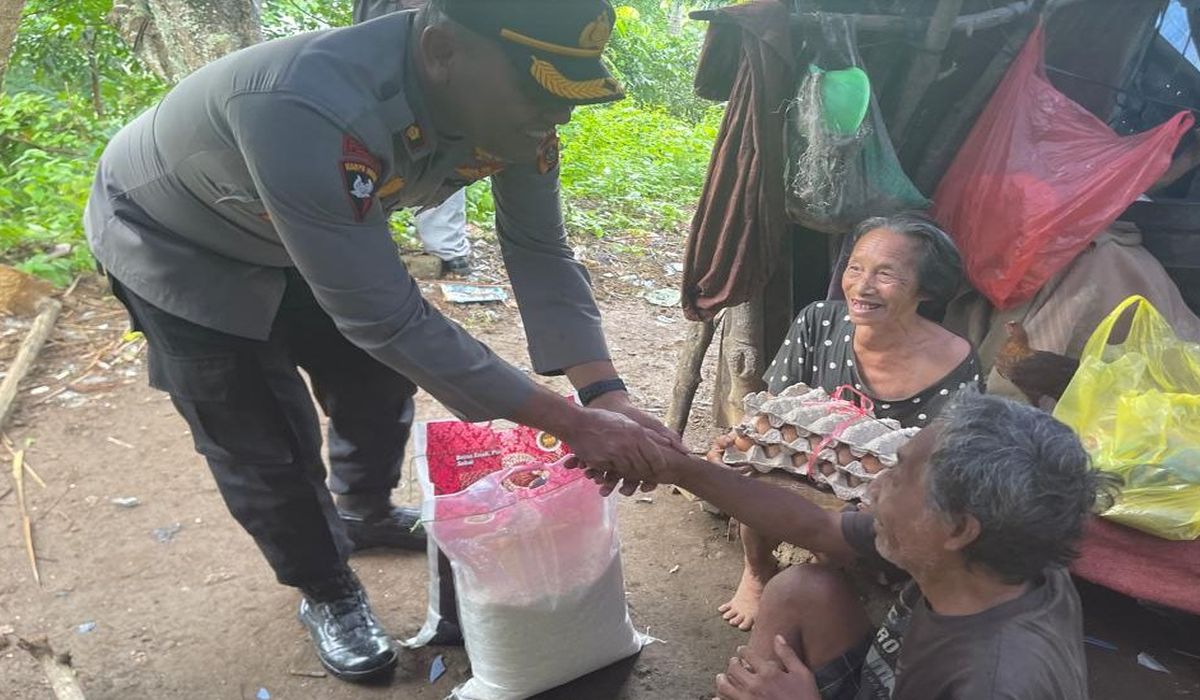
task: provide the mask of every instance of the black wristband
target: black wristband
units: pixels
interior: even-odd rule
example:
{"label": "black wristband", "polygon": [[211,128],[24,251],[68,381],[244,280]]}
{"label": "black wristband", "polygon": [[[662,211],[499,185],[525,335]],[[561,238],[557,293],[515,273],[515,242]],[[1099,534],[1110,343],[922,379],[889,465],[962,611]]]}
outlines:
{"label": "black wristband", "polygon": [[597,398],[604,394],[616,391],[628,391],[625,384],[620,378],[613,378],[598,381],[577,390],[580,401],[582,405],[586,406]]}

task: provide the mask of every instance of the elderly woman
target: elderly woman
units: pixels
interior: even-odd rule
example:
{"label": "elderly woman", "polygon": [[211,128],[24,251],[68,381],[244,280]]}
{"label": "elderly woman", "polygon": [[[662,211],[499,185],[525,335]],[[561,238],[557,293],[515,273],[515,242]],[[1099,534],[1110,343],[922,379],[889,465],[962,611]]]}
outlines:
{"label": "elderly woman", "polygon": [[[950,237],[931,220],[920,214],[908,213],[865,220],[852,235],[852,247],[841,282],[846,301],[827,301],[811,304],[800,313],[764,377],[773,395],[798,382],[831,391],[848,384],[873,401],[876,417],[896,419],[905,427],[925,427],[958,390],[979,384],[979,362],[969,342],[919,314],[923,305],[940,305],[950,300],[962,278],[962,261]],[[726,621],[746,631],[753,626],[764,587],[779,569],[773,552],[780,543],[741,526],[746,566],[734,597],[718,609]],[[713,449],[724,449],[732,438],[719,438]]]}

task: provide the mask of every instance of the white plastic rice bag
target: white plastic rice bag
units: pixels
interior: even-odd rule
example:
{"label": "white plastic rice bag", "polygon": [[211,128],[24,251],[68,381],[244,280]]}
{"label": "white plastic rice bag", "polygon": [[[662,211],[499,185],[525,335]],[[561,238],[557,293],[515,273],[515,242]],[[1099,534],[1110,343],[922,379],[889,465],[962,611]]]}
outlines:
{"label": "white plastic rice bag", "polygon": [[[509,468],[537,463],[552,463],[570,454],[568,447],[554,436],[532,428],[499,421],[487,423],[471,423],[454,420],[436,420],[417,423],[413,430],[414,468],[421,487],[422,502],[432,502],[434,498],[462,491],[486,475]],[[450,562],[430,537],[428,544],[429,598],[426,620],[421,630],[404,644],[409,647],[462,644],[462,639]]]}
{"label": "white plastic rice bag", "polygon": [[595,485],[579,470],[565,469],[561,461],[551,465],[531,465],[489,474],[460,493],[437,497],[424,504],[426,529],[452,564],[460,619],[473,677],[455,689],[451,697],[461,700],[522,700],[638,653],[647,640],[635,631],[628,615],[615,519],[615,501],[599,496]]}

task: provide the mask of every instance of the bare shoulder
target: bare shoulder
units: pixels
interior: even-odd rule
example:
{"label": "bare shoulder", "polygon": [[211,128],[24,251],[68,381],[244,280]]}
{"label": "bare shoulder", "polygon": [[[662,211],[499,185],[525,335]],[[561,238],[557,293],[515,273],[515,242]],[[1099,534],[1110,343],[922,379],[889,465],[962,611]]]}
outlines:
{"label": "bare shoulder", "polygon": [[933,355],[939,366],[943,367],[948,371],[953,369],[962,363],[973,351],[972,345],[964,338],[948,330],[939,324],[929,321],[928,326],[933,340],[931,344],[934,349]]}

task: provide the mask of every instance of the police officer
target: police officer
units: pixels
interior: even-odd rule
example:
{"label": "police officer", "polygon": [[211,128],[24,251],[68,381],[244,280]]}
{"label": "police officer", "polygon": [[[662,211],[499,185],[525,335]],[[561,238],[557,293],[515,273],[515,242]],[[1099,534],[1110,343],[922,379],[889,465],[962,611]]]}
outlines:
{"label": "police officer", "polygon": [[[561,436],[592,469],[645,473],[658,454],[651,443],[680,445],[676,436],[631,405],[606,348],[588,278],[567,244],[559,202],[556,127],[568,121],[575,105],[619,100],[623,93],[600,61],[615,18],[607,0],[434,0],[424,9],[400,12],[361,24],[266,42],[219,59],[182,80],[162,101],[116,134],[101,159],[84,219],[90,245],[136,325],[148,338],[150,384],[169,393],[212,471],[230,512],[254,538],[280,581],[302,591],[300,613],[323,663],[334,675],[355,681],[393,667],[397,656],[346,560],[353,546],[398,542],[413,522],[391,504],[413,415],[412,396],[419,385],[466,420],[506,418]],[[497,232],[527,334],[534,371],[569,376],[585,407],[569,404],[502,360],[427,303],[398,258],[387,224],[388,212],[400,207],[432,208],[467,183],[491,175]],[[318,405],[330,417],[328,487],[315,408],[299,367],[308,374]]]}

